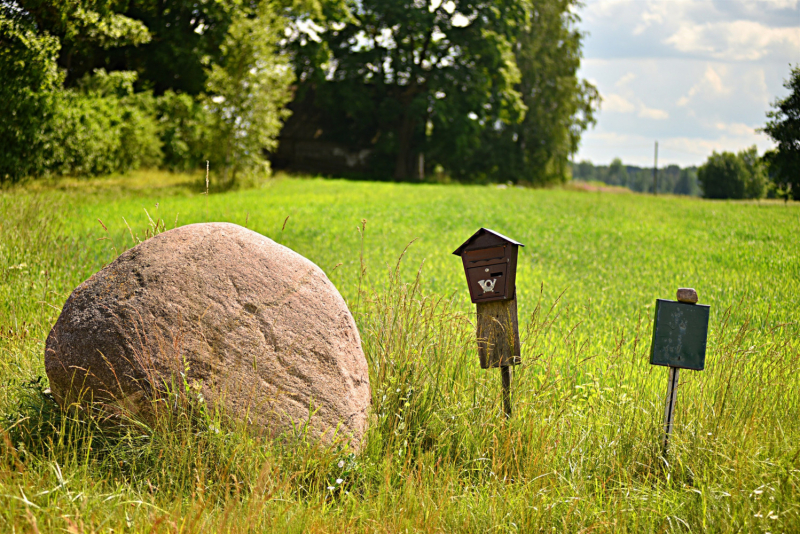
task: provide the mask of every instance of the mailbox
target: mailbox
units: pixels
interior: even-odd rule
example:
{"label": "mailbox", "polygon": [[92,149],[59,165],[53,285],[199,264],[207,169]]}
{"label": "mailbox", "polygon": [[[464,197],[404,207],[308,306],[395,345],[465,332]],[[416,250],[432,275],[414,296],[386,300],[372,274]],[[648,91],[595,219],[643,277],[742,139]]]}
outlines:
{"label": "mailbox", "polygon": [[704,370],[710,306],[706,305],[657,299],[656,303],[655,318],[653,333],[653,342],[651,346],[650,364],[696,370]]}
{"label": "mailbox", "polygon": [[522,244],[489,229],[481,228],[452,253],[461,257],[465,272],[472,302],[477,303],[504,300],[511,300],[515,298],[515,283],[517,263],[518,249]]}

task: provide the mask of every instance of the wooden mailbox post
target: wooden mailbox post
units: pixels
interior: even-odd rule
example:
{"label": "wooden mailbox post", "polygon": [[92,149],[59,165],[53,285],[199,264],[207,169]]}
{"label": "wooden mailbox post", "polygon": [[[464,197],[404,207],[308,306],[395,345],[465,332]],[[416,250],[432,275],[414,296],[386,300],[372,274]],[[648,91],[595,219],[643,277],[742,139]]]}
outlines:
{"label": "wooden mailbox post", "polygon": [[511,375],[510,366],[521,364],[517,308],[515,288],[517,260],[519,247],[524,245],[489,229],[481,228],[452,253],[461,257],[472,301],[477,305],[477,327],[478,349],[481,368],[501,368],[504,410],[507,418],[511,415]]}
{"label": "wooden mailbox post", "polygon": [[698,304],[697,292],[691,288],[682,288],[677,291],[677,301],[657,299],[650,358],[650,364],[669,366],[669,379],[665,404],[665,419],[662,443],[663,452],[666,456],[671,431],[679,381],[679,372],[681,368],[701,371],[704,370],[710,306]]}

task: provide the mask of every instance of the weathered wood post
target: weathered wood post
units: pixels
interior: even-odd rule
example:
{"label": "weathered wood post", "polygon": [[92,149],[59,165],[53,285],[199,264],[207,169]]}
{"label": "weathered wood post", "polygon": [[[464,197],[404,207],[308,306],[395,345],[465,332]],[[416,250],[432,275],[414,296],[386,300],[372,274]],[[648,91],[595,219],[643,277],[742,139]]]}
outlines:
{"label": "weathered wood post", "polygon": [[500,367],[501,372],[504,413],[509,418],[512,410],[511,395],[511,366],[521,364],[521,354],[515,285],[518,249],[522,244],[489,229],[481,228],[452,254],[461,256],[472,302],[477,306],[477,336],[480,365],[484,369]]}
{"label": "weathered wood post", "polygon": [[689,369],[702,371],[704,369],[710,306],[697,304],[698,298],[696,291],[691,288],[680,288],[677,292],[677,302],[657,298],[650,358],[650,364],[669,366],[669,374],[667,392],[665,400],[664,431],[662,438],[662,452],[666,456],[673,425],[675,404],[676,404],[680,369]]}

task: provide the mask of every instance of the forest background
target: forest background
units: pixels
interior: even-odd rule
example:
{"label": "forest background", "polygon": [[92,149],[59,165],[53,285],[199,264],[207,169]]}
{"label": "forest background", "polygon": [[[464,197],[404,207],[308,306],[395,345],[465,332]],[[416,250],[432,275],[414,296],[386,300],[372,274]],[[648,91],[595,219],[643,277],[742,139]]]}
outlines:
{"label": "forest background", "polygon": [[787,85],[794,95],[777,103],[765,130],[782,147],[760,157],[753,148],[737,153],[712,154],[701,169],[672,166],[656,170],[627,166],[617,159],[608,166],[572,162],[584,130],[594,124],[602,100],[594,85],[578,78],[583,35],[578,29],[580,3],[575,0],[430,1],[276,0],[6,0],[0,4],[0,116],[0,183],[60,175],[95,176],[153,166],[175,171],[199,170],[210,160],[222,188],[237,186],[268,175],[281,141],[281,128],[294,111],[305,130],[311,151],[353,149],[346,157],[364,162],[357,172],[339,169],[336,176],[419,181],[498,182],[538,186],[557,184],[573,178],[623,186],[635,191],[731,198],[800,197],[797,168],[797,105],[800,76],[795,68]]}

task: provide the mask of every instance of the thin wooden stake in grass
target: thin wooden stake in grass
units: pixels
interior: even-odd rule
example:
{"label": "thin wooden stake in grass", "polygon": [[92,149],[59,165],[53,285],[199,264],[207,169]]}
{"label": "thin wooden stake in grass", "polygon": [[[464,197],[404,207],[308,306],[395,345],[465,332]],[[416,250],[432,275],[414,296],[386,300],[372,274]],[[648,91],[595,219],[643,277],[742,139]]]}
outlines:
{"label": "thin wooden stake in grass", "polygon": [[505,418],[510,418],[512,413],[511,394],[511,366],[501,366],[502,393]]}
{"label": "thin wooden stake in grass", "polygon": [[662,443],[662,452],[665,457],[668,451],[669,439],[671,434],[673,423],[675,405],[676,403],[680,369],[675,367],[669,366],[669,376],[668,385],[665,403],[665,412],[664,433]]}

